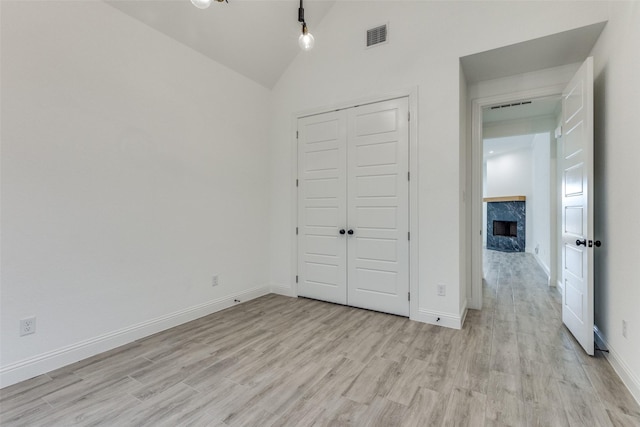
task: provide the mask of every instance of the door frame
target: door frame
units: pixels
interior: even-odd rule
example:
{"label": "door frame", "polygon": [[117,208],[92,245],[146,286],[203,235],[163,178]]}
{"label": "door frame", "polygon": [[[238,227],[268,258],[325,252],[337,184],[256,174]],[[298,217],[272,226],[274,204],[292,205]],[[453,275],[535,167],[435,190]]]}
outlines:
{"label": "door frame", "polygon": [[409,303],[409,319],[418,321],[419,281],[418,243],[419,235],[419,194],[418,127],[418,100],[419,86],[409,88],[365,98],[344,101],[329,105],[299,111],[292,114],[291,123],[291,171],[290,188],[292,201],[291,208],[291,217],[294,225],[290,230],[291,252],[291,292],[289,296],[298,297],[298,284],[296,280],[298,273],[298,237],[296,231],[299,227],[298,220],[298,193],[296,184],[298,177],[298,155],[297,126],[298,119],[327,112],[334,111],[401,98],[408,98],[410,120],[409,125],[409,230],[411,237],[409,241],[409,290],[411,297]]}
{"label": "door frame", "polygon": [[[519,101],[525,99],[543,98],[553,96],[561,96],[564,89],[564,83],[550,86],[473,99],[471,103],[471,167],[472,171],[471,184],[472,201],[471,210],[472,224],[469,231],[472,249],[471,258],[471,279],[468,290],[468,308],[481,310],[483,302],[482,286],[483,276],[483,238],[482,234],[483,226],[482,222],[483,218],[483,129],[482,112],[483,108],[493,105]],[[550,239],[551,245],[558,245],[558,232],[554,239]],[[550,283],[550,286],[555,286],[555,283]],[[557,262],[557,258],[551,262]]]}

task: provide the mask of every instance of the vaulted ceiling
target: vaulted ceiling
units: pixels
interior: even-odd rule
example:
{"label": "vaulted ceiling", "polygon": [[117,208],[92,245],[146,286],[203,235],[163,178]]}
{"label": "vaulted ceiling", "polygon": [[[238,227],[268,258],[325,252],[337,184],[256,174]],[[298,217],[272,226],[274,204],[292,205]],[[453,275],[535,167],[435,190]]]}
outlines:
{"label": "vaulted ceiling", "polygon": [[[202,10],[193,6],[189,0],[106,0],[111,6],[260,84],[271,89],[297,54],[308,54],[300,50],[297,41],[300,31],[300,25],[297,21],[299,0],[229,0],[228,4],[215,2],[207,9]],[[305,18],[311,32],[316,28],[335,2],[335,0],[308,0],[304,2]]]}

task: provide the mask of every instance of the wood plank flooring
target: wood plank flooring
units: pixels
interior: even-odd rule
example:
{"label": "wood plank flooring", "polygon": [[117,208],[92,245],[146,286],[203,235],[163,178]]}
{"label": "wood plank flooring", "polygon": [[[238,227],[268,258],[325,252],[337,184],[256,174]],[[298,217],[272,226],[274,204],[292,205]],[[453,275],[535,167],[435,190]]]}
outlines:
{"label": "wood plank flooring", "polygon": [[469,312],[464,328],[458,331],[410,321],[405,318],[310,300],[270,295],[225,310],[4,389],[0,390],[1,424],[5,426],[313,426],[464,426],[640,426],[640,408],[603,357],[587,357],[561,323],[559,294],[546,286],[546,279],[530,254],[485,253],[484,310]]}

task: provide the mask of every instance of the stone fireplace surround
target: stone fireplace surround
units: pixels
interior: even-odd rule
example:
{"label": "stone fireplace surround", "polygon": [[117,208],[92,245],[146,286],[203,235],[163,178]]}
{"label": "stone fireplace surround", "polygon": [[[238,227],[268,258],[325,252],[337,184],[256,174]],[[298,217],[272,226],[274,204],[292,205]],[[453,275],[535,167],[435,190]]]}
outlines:
{"label": "stone fireplace surround", "polygon": [[525,239],[526,201],[526,196],[507,196],[505,197],[496,197],[484,198],[483,201],[487,203],[487,249],[496,250],[506,252],[524,252],[526,243]]}

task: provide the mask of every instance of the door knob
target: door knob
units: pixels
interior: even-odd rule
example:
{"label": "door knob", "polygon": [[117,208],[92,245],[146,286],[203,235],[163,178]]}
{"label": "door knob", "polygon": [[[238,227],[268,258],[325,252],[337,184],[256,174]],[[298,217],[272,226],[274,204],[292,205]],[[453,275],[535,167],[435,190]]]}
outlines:
{"label": "door knob", "polygon": [[355,232],[351,229],[349,229],[348,232],[349,235],[353,235],[354,233]]}
{"label": "door knob", "polygon": [[581,240],[577,239],[579,240],[576,240],[576,245],[579,246],[584,245],[586,247],[587,244],[586,239]]}
{"label": "door knob", "polygon": [[597,240],[594,242],[594,244],[596,247],[600,247],[601,245],[601,241]]}
{"label": "door knob", "polygon": [[344,230],[346,229],[340,229],[339,232],[341,235],[344,235],[346,231]]}

